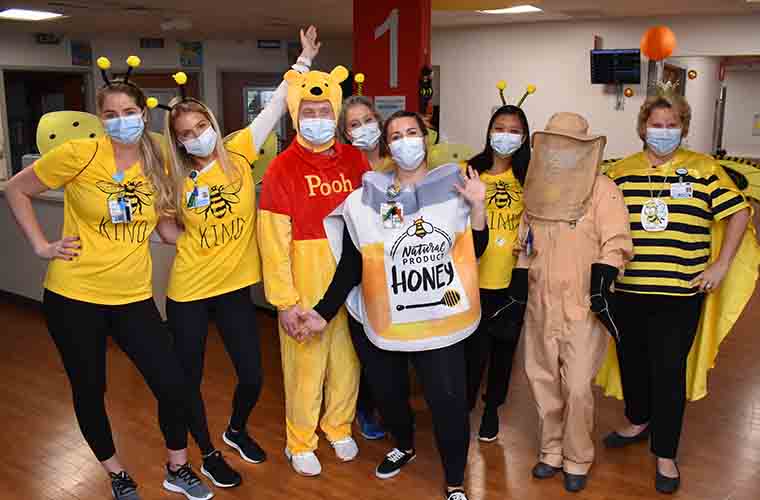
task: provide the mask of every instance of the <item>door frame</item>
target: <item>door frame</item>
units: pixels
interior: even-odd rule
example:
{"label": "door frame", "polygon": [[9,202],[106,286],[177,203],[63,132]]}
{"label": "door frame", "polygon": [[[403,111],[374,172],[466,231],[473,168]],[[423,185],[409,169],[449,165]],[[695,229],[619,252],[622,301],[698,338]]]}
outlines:
{"label": "door frame", "polygon": [[[216,69],[216,85],[218,109],[216,111],[216,119],[224,129],[225,118],[224,113],[224,100],[223,77],[224,73],[243,73],[254,74],[258,77],[261,77],[262,85],[267,85],[269,81],[273,82],[272,86],[276,88],[283,80],[283,76],[288,69],[281,72],[271,71],[262,71],[249,68],[221,66]],[[225,130],[225,133],[233,132]]]}
{"label": "door frame", "polygon": [[[86,85],[85,104],[87,111],[94,110],[95,104],[95,91],[94,86],[93,71],[91,67],[53,66],[44,66],[0,65],[0,121],[2,125],[3,140],[6,145],[6,149],[10,149],[10,138],[8,124],[6,100],[6,92],[4,80],[6,71],[47,72],[82,74]],[[7,180],[10,176],[12,169],[10,160],[6,160],[2,168],[0,168],[0,180]],[[10,158],[7,153],[5,158]]]}

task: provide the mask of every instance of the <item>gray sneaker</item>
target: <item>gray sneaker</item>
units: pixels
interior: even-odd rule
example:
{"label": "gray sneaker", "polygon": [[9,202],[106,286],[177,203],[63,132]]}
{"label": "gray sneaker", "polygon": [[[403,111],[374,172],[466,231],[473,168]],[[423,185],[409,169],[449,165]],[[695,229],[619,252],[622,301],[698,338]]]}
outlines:
{"label": "gray sneaker", "polygon": [[183,494],[190,500],[207,500],[213,498],[214,494],[210,490],[199,478],[192,469],[188,462],[175,472],[172,472],[167,465],[166,479],[163,483],[163,487],[169,491]]}
{"label": "gray sneaker", "polygon": [[136,490],[138,486],[125,470],[118,474],[110,473],[112,492],[114,499],[119,500],[141,500]]}

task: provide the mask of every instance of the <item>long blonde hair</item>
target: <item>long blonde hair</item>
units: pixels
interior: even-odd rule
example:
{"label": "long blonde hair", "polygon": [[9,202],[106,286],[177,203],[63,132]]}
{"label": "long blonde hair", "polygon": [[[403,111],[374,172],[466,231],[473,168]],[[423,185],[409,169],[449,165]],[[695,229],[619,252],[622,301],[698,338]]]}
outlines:
{"label": "long blonde hair", "polygon": [[181,145],[173,126],[174,122],[182,113],[193,112],[200,113],[206,117],[217,134],[217,142],[214,150],[216,157],[228,179],[240,178],[242,174],[231,161],[224,144],[219,125],[212,111],[203,103],[195,99],[184,99],[176,96],[168,105],[173,109],[165,114],[164,135],[168,141],[169,161],[169,175],[172,187],[172,206],[178,217],[181,212],[180,208],[184,203],[184,196],[185,182],[191,171],[195,170],[195,157],[189,154]]}
{"label": "long blonde hair", "polygon": [[155,210],[160,215],[173,215],[172,191],[171,186],[164,172],[164,162],[162,150],[147,130],[150,123],[150,114],[144,112],[147,108],[146,97],[140,88],[132,84],[112,79],[110,85],[103,87],[97,92],[96,99],[99,114],[102,110],[106,97],[115,94],[124,94],[133,99],[137,105],[143,112],[146,126],[139,140],[139,154],[143,173],[153,186],[155,198]]}

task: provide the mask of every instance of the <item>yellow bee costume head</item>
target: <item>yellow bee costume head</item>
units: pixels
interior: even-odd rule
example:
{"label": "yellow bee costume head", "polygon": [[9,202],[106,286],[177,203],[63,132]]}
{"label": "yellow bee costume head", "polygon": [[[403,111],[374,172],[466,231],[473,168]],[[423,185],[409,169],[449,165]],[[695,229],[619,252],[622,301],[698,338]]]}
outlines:
{"label": "yellow bee costume head", "polygon": [[[294,124],[298,130],[299,114],[301,102],[306,101],[318,102],[323,101],[330,101],[337,123],[337,118],[340,113],[343,97],[341,84],[350,74],[344,66],[336,66],[329,74],[321,71],[310,71],[303,74],[291,69],[284,75],[284,79],[288,84],[287,104]],[[325,151],[334,145],[334,139],[321,147],[315,152]],[[298,142],[305,145],[299,129],[298,134]]]}

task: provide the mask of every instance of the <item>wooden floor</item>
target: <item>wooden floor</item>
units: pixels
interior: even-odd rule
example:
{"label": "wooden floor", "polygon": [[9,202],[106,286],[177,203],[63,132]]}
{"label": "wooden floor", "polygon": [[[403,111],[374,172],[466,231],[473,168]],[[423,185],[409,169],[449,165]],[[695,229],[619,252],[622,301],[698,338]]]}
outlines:
{"label": "wooden floor", "polygon": [[[0,338],[4,347],[0,367],[0,499],[83,500],[111,498],[105,475],[81,437],[72,410],[67,380],[37,307],[0,298]],[[418,459],[393,480],[381,481],[374,477],[374,468],[389,446],[389,441],[369,443],[358,437],[361,453],[356,463],[340,464],[323,438],[318,452],[324,468],[321,478],[301,478],[291,471],[284,457],[284,416],[282,381],[273,317],[262,312],[259,316],[262,331],[265,374],[265,388],[248,428],[270,455],[267,462],[260,465],[246,464],[226,450],[230,462],[244,474],[244,485],[232,490],[215,489],[218,499],[348,499],[375,500],[394,498],[440,499],[442,472],[432,439],[430,414],[418,403]],[[688,406],[680,456],[683,484],[677,498],[700,500],[756,500],[760,498],[760,342],[757,325],[760,318],[760,301],[756,295],[733,335],[725,343],[711,378],[709,398]],[[542,482],[531,479],[530,472],[536,456],[536,419],[534,406],[519,364],[508,403],[502,413],[502,429],[498,441],[487,445],[473,439],[466,482],[472,500],[562,498],[632,500],[659,497],[653,488],[654,465],[646,445],[611,453],[600,447],[587,491],[573,495],[564,492],[560,478]],[[122,353],[113,347],[109,353],[108,405],[120,455],[139,484],[143,499],[182,498],[162,490],[164,451],[155,418],[155,404],[138,373]],[[219,436],[227,420],[235,377],[216,333],[209,341],[204,390],[212,433]],[[622,420],[622,403],[599,396],[596,431],[597,440]],[[191,461],[199,463],[198,450],[192,448]],[[476,430],[480,415],[473,415],[473,426]]]}

